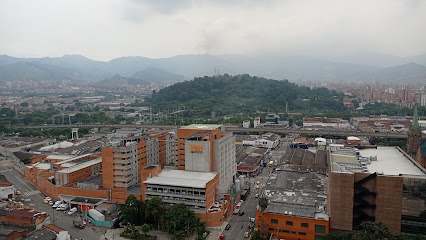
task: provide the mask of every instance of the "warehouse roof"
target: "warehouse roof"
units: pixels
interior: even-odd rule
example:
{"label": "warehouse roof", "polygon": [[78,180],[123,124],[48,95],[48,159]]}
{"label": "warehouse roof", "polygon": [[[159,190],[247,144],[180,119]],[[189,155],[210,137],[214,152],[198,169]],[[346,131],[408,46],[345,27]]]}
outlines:
{"label": "warehouse roof", "polygon": [[172,186],[190,187],[197,188],[205,188],[207,183],[213,179],[219,173],[211,172],[207,172],[209,173],[203,172],[188,171],[178,170],[167,170],[162,172],[156,176],[146,180],[144,183],[151,184],[165,185]]}
{"label": "warehouse roof", "polygon": [[77,164],[68,168],[67,168],[57,171],[57,173],[68,173],[77,171],[87,167],[94,166],[92,165],[98,164],[102,162],[102,158],[97,158],[97,159],[86,161],[79,164]]}

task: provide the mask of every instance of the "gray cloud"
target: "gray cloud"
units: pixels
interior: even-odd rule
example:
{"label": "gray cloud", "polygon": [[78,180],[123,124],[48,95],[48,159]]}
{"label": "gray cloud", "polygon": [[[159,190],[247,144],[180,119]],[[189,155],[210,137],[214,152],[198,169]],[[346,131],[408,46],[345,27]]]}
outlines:
{"label": "gray cloud", "polygon": [[185,0],[143,1],[132,0],[116,1],[112,0],[72,1],[42,0],[38,1],[12,0],[2,0],[0,4],[0,53],[16,56],[60,56],[64,54],[81,54],[94,59],[107,60],[115,57],[134,55],[153,57],[167,57],[182,54],[246,54],[307,55],[323,57],[338,57],[363,52],[370,52],[402,56],[408,56],[426,53],[426,25],[426,1],[414,0],[337,1],[329,0],[318,1],[280,0],[257,1],[253,0],[230,0],[206,1]]}

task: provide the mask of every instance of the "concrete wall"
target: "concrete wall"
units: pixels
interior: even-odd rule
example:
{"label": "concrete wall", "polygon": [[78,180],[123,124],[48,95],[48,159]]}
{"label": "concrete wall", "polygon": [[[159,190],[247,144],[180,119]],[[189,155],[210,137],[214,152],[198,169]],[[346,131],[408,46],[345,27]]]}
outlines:
{"label": "concrete wall", "polygon": [[[191,171],[210,172],[211,162],[211,156],[210,141],[192,141],[188,140],[186,141],[185,142],[185,170]],[[198,148],[197,151],[194,151],[191,149],[195,147]]]}
{"label": "concrete wall", "polygon": [[214,150],[213,154],[214,158],[214,171],[219,173],[220,177],[220,182],[219,191],[222,193],[226,193],[229,189],[232,184],[233,184],[234,178],[236,174],[237,168],[235,157],[235,136],[232,135],[232,133],[228,133],[221,138],[214,140]]}

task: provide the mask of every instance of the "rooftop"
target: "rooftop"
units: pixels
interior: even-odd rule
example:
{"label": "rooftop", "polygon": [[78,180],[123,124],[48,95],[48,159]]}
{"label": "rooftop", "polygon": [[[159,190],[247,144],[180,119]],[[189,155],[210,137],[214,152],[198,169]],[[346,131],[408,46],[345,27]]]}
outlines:
{"label": "rooftop", "polygon": [[271,200],[266,211],[272,213],[294,216],[321,219],[328,219],[327,210],[326,181],[326,176],[319,174],[310,172],[308,173],[302,173],[282,171],[277,171],[271,175],[267,182],[264,194],[266,196]]}
{"label": "rooftop", "polygon": [[77,171],[82,169],[88,167],[98,164],[102,162],[102,158],[99,158],[95,159],[83,162],[75,165],[68,168],[62,169],[56,172],[59,173],[69,173]]}
{"label": "rooftop", "polygon": [[35,239],[42,240],[56,240],[57,238],[56,234],[53,233],[45,229],[39,229],[20,239],[25,240],[31,240]]}
{"label": "rooftop", "polygon": [[207,183],[213,179],[219,173],[211,172],[197,172],[193,171],[175,170],[164,170],[156,176],[146,180],[144,183],[151,184],[165,185],[172,186],[190,187],[197,188],[205,188]]}
{"label": "rooftop", "polygon": [[180,129],[186,129],[203,130],[210,130],[217,129],[223,126],[224,125],[208,124],[193,124],[191,125],[180,127]]}
{"label": "rooftop", "polygon": [[403,153],[395,147],[384,147],[378,146],[377,149],[365,149],[359,150],[361,156],[366,157],[377,156],[377,161],[371,161],[371,164],[367,165],[369,172],[374,173],[374,172],[381,173],[388,175],[397,175],[401,174],[416,175],[426,175],[426,171],[424,169],[420,168],[414,163]]}
{"label": "rooftop", "polygon": [[[367,172],[372,173],[377,172],[378,174],[393,175],[413,175],[426,176],[426,170],[421,167],[402,150],[400,148],[387,146],[379,146],[376,148],[368,148],[359,150],[355,148],[343,148],[332,152],[331,156],[332,170],[338,172]],[[358,152],[360,156],[357,156]]]}

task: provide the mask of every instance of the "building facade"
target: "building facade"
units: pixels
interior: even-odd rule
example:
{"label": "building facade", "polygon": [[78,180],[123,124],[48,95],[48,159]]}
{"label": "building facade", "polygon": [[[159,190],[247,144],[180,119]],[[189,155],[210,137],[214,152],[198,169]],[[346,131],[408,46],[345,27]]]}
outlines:
{"label": "building facade", "polygon": [[181,170],[208,172],[219,172],[220,184],[219,189],[221,193],[226,193],[229,189],[234,180],[236,173],[235,150],[235,138],[232,133],[226,133],[221,130],[222,126],[220,125],[201,125],[195,124],[178,129],[178,147],[179,151],[178,164],[178,169]]}

